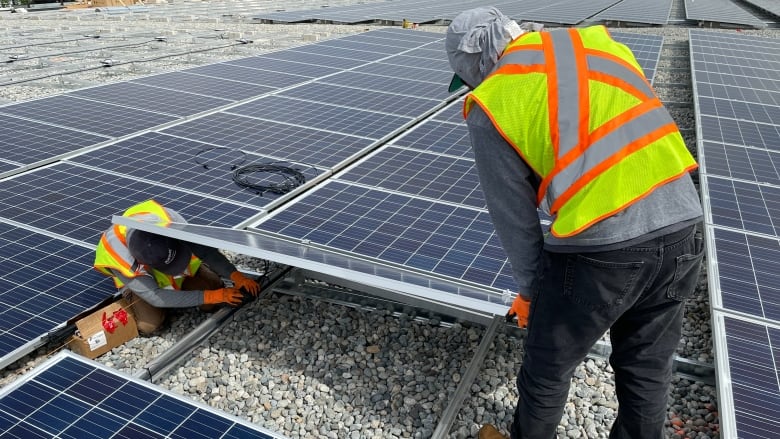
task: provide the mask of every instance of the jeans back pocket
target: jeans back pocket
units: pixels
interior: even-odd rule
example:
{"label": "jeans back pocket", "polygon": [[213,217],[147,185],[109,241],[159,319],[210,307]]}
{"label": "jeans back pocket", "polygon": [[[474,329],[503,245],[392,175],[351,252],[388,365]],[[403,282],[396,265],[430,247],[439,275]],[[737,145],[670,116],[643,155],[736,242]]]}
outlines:
{"label": "jeans back pocket", "polygon": [[674,276],[672,281],[667,290],[667,298],[682,301],[692,296],[698,282],[700,273],[700,267],[704,256],[703,241],[699,236],[694,239],[694,254],[684,254],[676,258],[676,263]]}

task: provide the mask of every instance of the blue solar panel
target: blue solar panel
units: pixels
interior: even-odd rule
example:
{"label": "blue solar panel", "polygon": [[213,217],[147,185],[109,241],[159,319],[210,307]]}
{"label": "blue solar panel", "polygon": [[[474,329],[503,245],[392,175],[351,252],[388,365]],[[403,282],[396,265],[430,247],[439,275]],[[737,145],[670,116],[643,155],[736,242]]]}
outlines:
{"label": "blue solar panel", "polygon": [[780,187],[764,185],[710,176],[701,176],[706,182],[710,208],[712,224],[720,226],[729,227],[772,236],[778,236],[780,229],[780,224],[775,224],[775,219],[780,217]]}
{"label": "blue solar panel", "polygon": [[0,148],[4,160],[12,161],[21,164],[29,164],[61,155],[83,148],[89,147],[108,140],[108,138],[96,135],[29,121],[9,116],[4,116],[0,125]]}
{"label": "blue solar panel", "polygon": [[712,228],[714,243],[713,252],[716,258],[720,296],[717,300],[724,309],[755,317],[780,321],[780,241],[776,238],[763,237],[726,229]]}
{"label": "blue solar panel", "polygon": [[173,121],[178,118],[172,116],[105,103],[97,102],[65,95],[60,95],[32,101],[0,107],[0,113],[21,117],[37,121],[44,122],[93,133],[114,137],[119,137]]}
{"label": "blue solar panel", "polygon": [[357,68],[353,70],[354,72],[367,73],[402,79],[407,78],[412,78],[416,80],[429,82],[443,84],[442,88],[446,90],[449,83],[452,77],[452,73],[450,69],[444,70],[440,70],[429,68],[411,67],[383,62],[378,62],[365,65]]}
{"label": "blue solar panel", "polygon": [[701,156],[699,160],[702,172],[710,175],[719,176],[759,183],[771,184],[780,186],[780,152],[768,150],[727,145],[708,141],[701,141]]}
{"label": "blue solar panel", "polygon": [[[382,52],[368,51],[366,45],[359,45],[354,49],[347,48],[342,45],[329,45],[326,43],[317,43],[319,44],[304,45],[295,48],[295,51],[316,55],[317,57],[324,56],[347,60],[355,60],[365,62],[369,62],[378,60],[387,57],[389,54]],[[362,50],[356,48],[362,46]]]}
{"label": "blue solar panel", "polygon": [[478,176],[473,160],[435,154],[416,150],[404,149],[391,146],[384,148],[339,176],[339,179],[364,185],[387,189],[420,197],[486,209],[484,196],[480,188]]}
{"label": "blue solar panel", "polygon": [[753,438],[775,438],[780,430],[780,420],[777,416],[780,411],[780,386],[777,375],[776,365],[780,356],[780,328],[759,323],[746,321],[727,316],[723,318],[726,333],[727,362],[731,379],[726,382],[718,382],[719,386],[727,387],[729,396],[733,401],[735,434],[726,437]]}
{"label": "blue solar panel", "polygon": [[0,161],[0,173],[10,171],[19,167],[19,165],[6,162],[7,161]]}
{"label": "blue solar panel", "polygon": [[401,137],[393,140],[393,144],[426,151],[473,159],[473,156],[468,129],[465,124],[455,124],[444,122],[430,121],[426,121]]}
{"label": "blue solar panel", "polygon": [[610,32],[611,36],[617,41],[629,47],[643,70],[646,77],[650,83],[653,83],[658,64],[663,43],[663,36],[637,34],[618,32]]}
{"label": "blue solar panel", "polygon": [[238,101],[262,95],[274,90],[276,88],[221,78],[183,72],[170,72],[167,73],[139,78],[132,81],[139,83],[172,90],[177,90],[209,96],[213,96],[234,101]]}
{"label": "blue solar panel", "polygon": [[[79,156],[73,157],[70,161],[112,172],[153,181],[158,183],[201,194],[205,197],[231,201],[261,208],[281,196],[268,192],[260,196],[235,184],[232,178],[234,168],[261,163],[268,163],[275,160],[227,148],[216,148],[211,145],[157,133],[147,133]],[[300,166],[308,181],[323,172],[306,166]],[[258,173],[255,177],[263,177]],[[273,178],[268,173],[267,178]],[[259,178],[253,181],[259,182]]]}
{"label": "blue solar panel", "polygon": [[0,425],[4,437],[35,438],[180,438],[184,439],[243,438],[272,438],[281,436],[225,413],[221,413],[203,404],[188,400],[154,385],[122,375],[96,362],[84,359],[68,352],[62,352],[3,390],[0,396]]}
{"label": "blue solar panel", "polygon": [[34,349],[40,338],[82,312],[96,305],[116,292],[112,282],[92,269],[94,250],[0,222],[0,364],[6,365]]}
{"label": "blue solar panel", "polygon": [[380,54],[391,55],[401,53],[409,47],[416,47],[416,43],[396,43],[387,39],[363,38],[348,37],[330,40],[319,43],[313,47],[322,48],[338,48],[362,51],[368,51]]}
{"label": "blue solar panel", "polygon": [[123,82],[73,91],[71,95],[87,99],[141,109],[151,110],[158,112],[182,117],[192,115],[221,107],[231,103],[231,101],[219,98],[184,92],[170,90],[129,82]]}
{"label": "blue solar panel", "polygon": [[376,141],[367,138],[291,125],[224,113],[217,113],[171,127],[162,131],[164,133],[209,143],[213,145],[233,149],[239,149],[265,156],[320,167],[336,167],[355,154],[359,153]]}
{"label": "blue solar panel", "polygon": [[266,97],[226,110],[226,112],[303,126],[376,139],[380,139],[398,130],[411,122],[411,118],[389,114],[369,111],[320,103],[298,100],[275,95]]}
{"label": "blue solar panel", "polygon": [[54,166],[39,168],[31,172],[19,175],[0,182],[0,217],[69,237],[93,245],[97,243],[100,235],[111,223],[111,216],[122,212],[132,205],[151,198],[179,212],[190,222],[227,227],[236,226],[248,218],[259,213],[260,209],[246,207],[159,185],[83,167],[68,163],[60,163]]}
{"label": "blue solar panel", "polygon": [[457,124],[465,124],[465,120],[463,116],[463,100],[459,98],[459,100],[450,105],[442,110],[432,117],[432,121],[436,121],[449,122]]}
{"label": "blue solar panel", "polygon": [[283,73],[275,71],[241,66],[224,63],[219,63],[188,69],[184,71],[185,73],[196,74],[218,78],[242,82],[250,84],[261,85],[276,88],[283,88],[309,81],[310,77],[295,74]]}
{"label": "blue solar panel", "polygon": [[259,56],[227,61],[223,64],[228,64],[254,68],[309,77],[310,78],[320,77],[326,75],[342,71],[342,68],[317,65],[298,61],[289,61],[268,57]]}
{"label": "blue solar panel", "polygon": [[396,93],[395,94],[416,96],[434,99],[446,99],[450,94],[446,85],[442,82],[437,83],[420,81],[415,78],[394,78],[379,74],[369,74],[349,71],[330,76],[319,80],[319,82],[365,89]]}
{"label": "blue solar panel", "polygon": [[257,229],[325,246],[380,261],[501,290],[505,289],[516,290],[509,265],[486,211],[456,206],[379,190],[332,181],[319,187],[280,212],[256,225]]}
{"label": "blue solar panel", "polygon": [[422,57],[403,55],[399,55],[391,57],[382,60],[383,63],[397,65],[407,67],[412,67],[439,70],[447,72],[451,72],[451,68],[448,59],[433,59]]}
{"label": "blue solar panel", "polygon": [[320,83],[311,83],[281,92],[281,96],[286,96],[343,106],[352,107],[375,111],[380,111],[398,115],[415,117],[433,109],[441,104],[440,100],[386,93],[380,91],[366,90]]}
{"label": "blue solar panel", "polygon": [[367,61],[356,59],[344,59],[334,56],[323,55],[315,53],[311,53],[294,49],[289,49],[283,51],[267,53],[264,57],[286,61],[292,61],[307,64],[343,69],[349,69],[363,64]]}

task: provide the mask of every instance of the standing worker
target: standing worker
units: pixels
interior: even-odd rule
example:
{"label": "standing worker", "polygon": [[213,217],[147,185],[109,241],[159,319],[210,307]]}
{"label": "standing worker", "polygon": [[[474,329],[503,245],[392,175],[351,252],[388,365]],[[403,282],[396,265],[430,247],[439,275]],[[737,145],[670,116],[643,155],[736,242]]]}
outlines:
{"label": "standing worker", "polygon": [[[471,91],[463,105],[480,180],[494,226],[511,264],[519,292],[507,315],[518,319],[518,325],[528,329],[522,366],[517,379],[519,399],[510,430],[512,438],[555,438],[575,369],[593,346],[609,329],[619,409],[609,438],[662,439],[674,355],[680,339],[685,300],[695,291],[704,245],[695,230],[702,217],[700,201],[689,172],[697,167],[670,115],[654,93],[630,49],[612,39],[604,26],[528,32],[493,7],[463,11],[448,26],[445,45],[454,76],[451,91],[465,84]],[[494,426],[484,425],[479,437],[485,439],[505,437]],[[537,214],[537,206],[553,218],[549,231],[544,233]]]}
{"label": "standing worker", "polygon": [[[255,297],[261,289],[259,284],[241,273],[216,249],[163,236],[115,224],[103,233],[97,246],[94,266],[99,272],[113,278],[117,288],[125,288],[124,295],[130,304],[140,333],[151,334],[163,325],[167,308],[199,306],[205,311],[221,304],[236,306],[243,302],[242,288]],[[185,219],[178,213],[162,206],[153,200],[148,200],[130,207],[122,215],[157,225],[166,225],[173,222],[186,223]],[[221,277],[232,279],[233,287],[225,287]]]}

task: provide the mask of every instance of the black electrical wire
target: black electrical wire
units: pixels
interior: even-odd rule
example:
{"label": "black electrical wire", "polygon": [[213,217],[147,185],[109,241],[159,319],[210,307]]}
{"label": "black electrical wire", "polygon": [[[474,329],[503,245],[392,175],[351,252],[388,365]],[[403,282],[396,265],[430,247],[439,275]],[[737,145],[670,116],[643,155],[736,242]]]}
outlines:
{"label": "black electrical wire", "polygon": [[[199,165],[208,170],[209,169],[209,164],[205,162],[200,160],[200,158],[202,155],[212,151],[221,150],[234,150],[234,148],[222,147],[212,147],[208,148],[205,148],[196,153],[194,157],[195,162]],[[231,164],[230,169],[234,170],[244,163],[246,160],[246,153],[241,150],[235,150],[243,156],[238,163]]]}
{"label": "black electrical wire", "polygon": [[[279,162],[270,162],[272,163],[254,164],[247,165],[234,169],[232,178],[236,185],[245,189],[253,191],[258,195],[262,195],[266,192],[281,194],[287,193],[305,183],[306,179],[304,174],[297,169],[290,166],[284,165]],[[276,175],[280,181],[273,183],[268,182],[267,174]],[[265,174],[263,178],[257,179],[251,178],[256,174]]]}

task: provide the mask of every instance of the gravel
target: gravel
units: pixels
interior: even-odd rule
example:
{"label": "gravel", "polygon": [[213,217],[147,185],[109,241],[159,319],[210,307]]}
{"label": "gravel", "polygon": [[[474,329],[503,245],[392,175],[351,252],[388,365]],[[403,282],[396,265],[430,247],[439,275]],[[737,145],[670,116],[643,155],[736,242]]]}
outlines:
{"label": "gravel", "polygon": [[[461,380],[486,328],[467,322],[441,324],[437,319],[425,321],[385,310],[360,309],[309,298],[276,294],[269,299],[249,304],[235,319],[187,357],[186,362],[163,377],[158,385],[291,437],[356,438],[429,437]],[[254,24],[244,16],[193,16],[156,22],[132,16],[80,15],[77,21],[69,13],[0,14],[0,30],[7,48],[27,43],[28,47],[11,50],[32,57],[56,51],[73,51],[75,47],[89,48],[83,53],[9,63],[0,67],[0,99],[15,102],[55,94],[89,85],[128,80],[139,76],[252,55],[367,29],[375,26],[299,25]],[[449,434],[455,438],[474,437],[482,423],[493,423],[506,433],[518,395],[513,385],[524,347],[516,331],[501,330],[496,336],[479,373]],[[589,359],[577,368],[558,434],[567,438],[607,438],[617,408],[612,371],[603,359]],[[687,52],[687,28],[669,27],[619,30],[663,35],[667,38],[655,85],[663,101],[676,103],[671,110],[690,147],[695,152],[695,130]],[[718,419],[715,387],[675,377],[669,399],[668,436],[706,439],[718,437]],[[167,327],[155,335],[139,337],[98,358],[99,362],[132,375],[208,317],[194,309],[172,310]],[[712,363],[712,349],[709,306],[705,268],[694,298],[688,303],[679,353],[684,358]],[[3,370],[0,385],[7,385],[62,346],[45,346]],[[147,41],[139,47],[107,48],[109,38],[69,43],[32,45],[92,33],[125,41]],[[262,267],[262,262],[231,254],[236,264],[253,270]],[[109,69],[92,69],[96,61],[112,57],[124,63]],[[743,33],[778,37],[776,29]],[[444,32],[444,26],[421,26],[422,30]],[[168,35],[166,42],[149,41],[154,35]],[[238,38],[253,38],[253,44],[234,44]]]}

